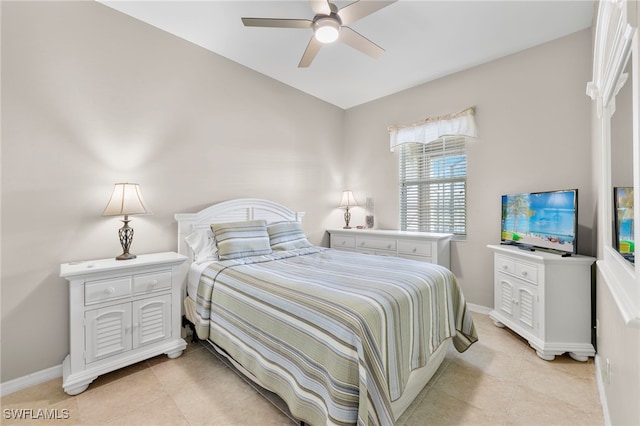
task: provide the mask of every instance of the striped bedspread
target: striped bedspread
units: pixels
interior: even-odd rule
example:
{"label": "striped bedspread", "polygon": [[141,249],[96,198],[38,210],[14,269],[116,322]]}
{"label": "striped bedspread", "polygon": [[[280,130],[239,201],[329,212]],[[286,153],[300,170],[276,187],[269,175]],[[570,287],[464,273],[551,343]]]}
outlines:
{"label": "striped bedspread", "polygon": [[203,339],[208,338],[226,351],[267,388],[275,392],[288,404],[293,415],[311,425],[331,424],[392,425],[394,421],[390,402],[401,396],[411,371],[426,364],[431,354],[443,340],[452,337],[456,348],[462,352],[478,339],[462,293],[450,271],[437,265],[390,257],[374,256],[314,247],[212,263],[202,274],[197,293],[197,335]]}

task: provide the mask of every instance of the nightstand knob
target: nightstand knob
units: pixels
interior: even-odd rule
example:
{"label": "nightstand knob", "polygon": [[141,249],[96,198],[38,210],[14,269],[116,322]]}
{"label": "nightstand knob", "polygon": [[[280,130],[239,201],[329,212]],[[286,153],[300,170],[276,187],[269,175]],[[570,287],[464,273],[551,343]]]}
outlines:
{"label": "nightstand knob", "polygon": [[526,277],[528,275],[526,271],[523,271],[522,274],[522,276]]}
{"label": "nightstand knob", "polygon": [[154,279],[155,280],[150,281],[149,284],[150,286],[154,286],[158,284],[158,281]]}
{"label": "nightstand knob", "polygon": [[110,295],[114,293],[115,292],[115,288],[113,287],[109,287],[104,290],[105,294]]}

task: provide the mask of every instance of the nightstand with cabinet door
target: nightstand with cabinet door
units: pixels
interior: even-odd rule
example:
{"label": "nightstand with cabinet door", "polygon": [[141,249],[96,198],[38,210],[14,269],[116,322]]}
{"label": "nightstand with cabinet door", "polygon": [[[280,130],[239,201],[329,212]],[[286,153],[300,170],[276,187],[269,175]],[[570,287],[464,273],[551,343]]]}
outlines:
{"label": "nightstand with cabinet door", "polygon": [[70,396],[82,393],[97,376],[164,353],[171,358],[179,357],[187,344],[181,337],[181,266],[187,257],[176,253],[168,252],[142,255],[130,260],[105,259],[61,264],[59,275],[69,281],[70,313],[70,352],[63,362],[63,388]]}

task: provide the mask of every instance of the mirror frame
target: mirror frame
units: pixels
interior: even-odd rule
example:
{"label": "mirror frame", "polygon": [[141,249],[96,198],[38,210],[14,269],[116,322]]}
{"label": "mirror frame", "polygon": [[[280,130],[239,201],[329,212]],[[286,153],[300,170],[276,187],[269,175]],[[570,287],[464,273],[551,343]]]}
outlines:
{"label": "mirror frame", "polygon": [[[640,99],[638,87],[640,74],[638,70],[639,60],[637,23],[638,17],[637,5],[635,1],[618,0],[600,0],[598,10],[594,41],[593,74],[593,81],[587,84],[587,93],[595,103],[597,119],[593,126],[594,137],[600,149],[598,204],[598,255],[597,267],[600,275],[610,290],[626,324],[640,327],[640,270],[638,264],[633,265],[622,257],[615,248],[613,241],[613,198],[611,148],[611,119],[615,111],[615,97],[625,83],[632,84],[633,156],[633,187],[640,187],[639,134],[639,123]],[[632,62],[632,81],[627,81],[629,76],[623,71],[631,58]],[[640,206],[640,191],[634,191],[634,206]],[[634,210],[634,222],[640,225],[640,207]],[[639,240],[640,226],[635,226],[635,241]]]}

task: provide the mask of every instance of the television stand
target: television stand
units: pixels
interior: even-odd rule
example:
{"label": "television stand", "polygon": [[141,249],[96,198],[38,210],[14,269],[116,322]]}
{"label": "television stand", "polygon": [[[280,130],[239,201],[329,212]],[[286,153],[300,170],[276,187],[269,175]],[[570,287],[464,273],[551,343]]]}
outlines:
{"label": "television stand", "polygon": [[494,255],[494,309],[488,314],[497,327],[507,327],[525,338],[540,358],[550,361],[556,356],[567,352],[574,360],[587,361],[588,357],[596,355],[591,339],[591,269],[596,259],[591,257],[576,255],[569,257],[563,257],[541,251],[528,252],[501,245],[488,245]]}

